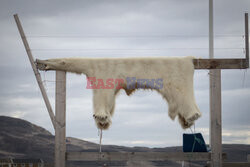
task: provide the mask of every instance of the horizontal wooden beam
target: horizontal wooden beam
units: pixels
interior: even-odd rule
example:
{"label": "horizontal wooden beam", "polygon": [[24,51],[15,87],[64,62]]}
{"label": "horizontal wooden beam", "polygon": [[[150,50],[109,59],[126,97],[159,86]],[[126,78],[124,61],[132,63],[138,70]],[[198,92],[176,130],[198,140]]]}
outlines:
{"label": "horizontal wooden beam", "polygon": [[[245,59],[195,59],[193,60],[194,66],[194,68],[198,70],[205,69],[245,69],[249,67],[248,61]],[[42,61],[38,60],[37,59],[36,64],[37,68],[40,70],[46,70],[46,65],[40,62]]]}
{"label": "horizontal wooden beam", "polygon": [[247,63],[246,59],[194,59],[193,61],[195,69],[245,69],[249,67],[248,63]]}
{"label": "horizontal wooden beam", "polygon": [[[222,167],[249,167],[250,166],[250,162],[223,162],[222,165]],[[211,167],[211,166],[210,162],[207,166],[207,167]]]}
{"label": "horizontal wooden beam", "polygon": [[[137,161],[146,161],[144,160],[153,161],[162,161],[166,160],[181,161],[210,161],[211,159],[211,153],[196,152],[192,153],[174,152],[168,153],[170,152],[118,152],[101,152],[103,153],[95,152],[67,152],[66,155],[66,160],[71,161],[130,161],[128,160]],[[224,153],[222,158],[226,159],[226,155]]]}

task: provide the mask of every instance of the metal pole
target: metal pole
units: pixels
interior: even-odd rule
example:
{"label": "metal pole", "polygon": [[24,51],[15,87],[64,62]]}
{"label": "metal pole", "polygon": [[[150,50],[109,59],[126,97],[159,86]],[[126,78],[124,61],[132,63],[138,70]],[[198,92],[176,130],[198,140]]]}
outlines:
{"label": "metal pole", "polygon": [[245,13],[245,47],[246,51],[245,49],[246,54],[245,52],[246,56],[246,66],[249,67],[249,37],[248,22],[248,13]]}
{"label": "metal pole", "polygon": [[213,0],[209,0],[209,57],[210,59],[214,58],[214,39],[213,24]]}

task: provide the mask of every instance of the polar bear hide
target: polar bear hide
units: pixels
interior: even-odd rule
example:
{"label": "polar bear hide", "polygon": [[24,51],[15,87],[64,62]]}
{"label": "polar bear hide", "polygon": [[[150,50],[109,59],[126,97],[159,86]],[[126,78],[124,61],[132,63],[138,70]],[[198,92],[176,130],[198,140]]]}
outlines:
{"label": "polar bear hide", "polygon": [[[161,94],[168,104],[168,112],[169,116],[173,121],[178,115],[179,122],[184,129],[190,127],[201,115],[194,98],[193,81],[194,68],[193,61],[193,57],[152,57],[145,57],[141,58],[63,58],[44,60],[37,60],[37,65],[43,66],[44,70],[57,70],[70,72],[80,74],[84,74],[88,77],[94,77],[98,79],[106,80],[110,78],[117,78],[125,80],[121,85],[121,87],[129,96],[134,91],[139,88],[138,83],[133,87],[128,87],[127,77],[143,78],[154,79],[158,78],[162,79],[162,87],[158,88],[150,87],[150,89],[154,89]],[[108,129],[111,124],[111,117],[114,113],[115,103],[115,98],[120,89],[112,88],[114,89],[93,89],[93,93],[94,117],[97,127],[101,129]]]}

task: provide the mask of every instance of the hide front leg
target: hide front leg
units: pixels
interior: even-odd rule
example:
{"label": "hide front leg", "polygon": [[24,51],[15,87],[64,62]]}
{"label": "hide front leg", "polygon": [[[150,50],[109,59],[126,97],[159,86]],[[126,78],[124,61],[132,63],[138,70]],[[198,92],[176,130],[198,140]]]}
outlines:
{"label": "hide front leg", "polygon": [[55,59],[41,60],[37,59],[36,62],[37,66],[39,70],[46,70],[44,71],[51,70],[60,70],[65,71],[65,69],[63,69],[66,63],[63,59]]}

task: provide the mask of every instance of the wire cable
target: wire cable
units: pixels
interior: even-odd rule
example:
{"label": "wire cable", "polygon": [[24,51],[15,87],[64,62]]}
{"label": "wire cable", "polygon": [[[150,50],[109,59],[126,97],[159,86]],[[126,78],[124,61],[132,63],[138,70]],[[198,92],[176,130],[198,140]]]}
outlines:
{"label": "wire cable", "polygon": [[[199,38],[210,37],[207,35],[184,35],[172,34],[174,35],[166,34],[159,34],[143,35],[145,34],[137,35],[118,34],[110,34],[106,35],[98,34],[93,34],[91,35],[28,35],[25,37],[30,38],[185,38]],[[240,34],[216,34],[218,35],[214,35],[214,37],[226,38],[239,37],[244,37],[244,35]]]}

